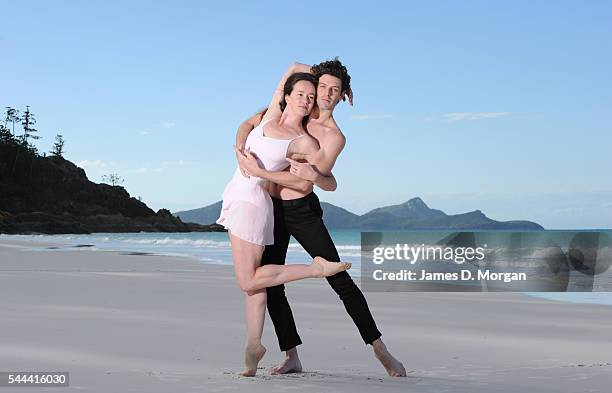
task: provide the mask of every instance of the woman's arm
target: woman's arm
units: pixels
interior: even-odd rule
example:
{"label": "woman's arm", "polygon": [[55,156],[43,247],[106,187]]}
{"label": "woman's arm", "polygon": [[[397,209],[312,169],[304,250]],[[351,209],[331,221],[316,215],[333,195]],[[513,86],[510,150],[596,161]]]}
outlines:
{"label": "woman's arm", "polygon": [[287,70],[281,79],[267,108],[257,113],[250,118],[244,121],[239,127],[236,134],[236,147],[241,149],[245,146],[249,133],[265,119],[276,117],[280,117],[281,113],[279,104],[283,95],[283,91],[284,85],[288,77],[297,72],[311,72],[311,66],[305,64],[294,62]]}
{"label": "woman's arm", "polygon": [[289,67],[281,79],[279,83],[276,88],[272,98],[267,108],[267,110],[261,121],[271,118],[281,117],[281,112],[279,104],[283,96],[283,92],[284,86],[288,77],[295,73],[301,72],[305,72],[309,73],[311,69],[311,66],[304,64],[296,62]]}

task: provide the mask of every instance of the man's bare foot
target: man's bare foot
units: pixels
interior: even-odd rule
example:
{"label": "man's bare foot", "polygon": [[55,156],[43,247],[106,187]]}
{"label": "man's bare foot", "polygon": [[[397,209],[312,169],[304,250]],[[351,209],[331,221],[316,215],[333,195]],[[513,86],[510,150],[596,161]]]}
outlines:
{"label": "man's bare foot", "polygon": [[396,377],[406,377],[406,371],[402,363],[397,360],[390,354],[385,345],[380,338],[372,343],[374,351],[375,357],[379,360],[386,370],[389,376]]}
{"label": "man's bare foot", "polygon": [[311,267],[313,271],[313,276],[321,278],[331,276],[333,275],[349,269],[352,265],[351,263],[343,262],[331,262],[321,257],[316,256],[313,260]]}
{"label": "man's bare foot", "polygon": [[298,373],[302,372],[302,365],[296,352],[296,356],[287,356],[282,362],[268,370],[269,374],[279,374]]}
{"label": "man's bare foot", "polygon": [[267,349],[261,344],[257,344],[257,345],[253,347],[247,346],[245,349],[245,364],[246,370],[240,375],[247,377],[251,377],[256,375],[258,363],[263,357]]}

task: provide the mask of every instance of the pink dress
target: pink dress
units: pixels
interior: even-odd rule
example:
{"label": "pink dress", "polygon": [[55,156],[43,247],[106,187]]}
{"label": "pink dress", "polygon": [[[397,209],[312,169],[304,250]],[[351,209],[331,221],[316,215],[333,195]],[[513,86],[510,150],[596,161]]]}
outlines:
{"label": "pink dress", "polygon": [[[244,178],[238,166],[232,178],[225,188],[222,196],[223,200],[220,216],[216,222],[229,230],[231,234],[249,242],[263,246],[273,244],[274,219],[272,199],[264,186],[266,180],[256,177]],[[286,158],[289,145],[294,139],[279,139],[264,136],[264,125],[272,119],[268,119],[251,131],[246,141],[245,147],[249,148],[258,158],[259,166],[269,171],[279,171],[285,169],[289,164]]]}

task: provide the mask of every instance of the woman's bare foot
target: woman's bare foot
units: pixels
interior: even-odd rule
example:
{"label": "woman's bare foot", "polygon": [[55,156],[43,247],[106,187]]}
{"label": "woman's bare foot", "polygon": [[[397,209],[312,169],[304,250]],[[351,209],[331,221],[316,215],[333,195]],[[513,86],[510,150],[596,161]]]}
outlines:
{"label": "woman's bare foot", "polygon": [[378,339],[372,343],[374,351],[375,357],[379,360],[386,370],[389,376],[396,377],[406,377],[406,371],[402,363],[397,360],[390,354],[382,340]]}
{"label": "woman's bare foot", "polygon": [[262,344],[258,344],[253,347],[247,346],[245,349],[245,362],[246,370],[240,375],[247,377],[251,377],[256,375],[258,363],[263,357],[266,351],[266,349]]}
{"label": "woman's bare foot", "polygon": [[292,349],[294,350],[287,351],[287,356],[282,362],[267,370],[271,374],[277,374],[298,373],[302,372],[302,366],[297,353],[297,349]]}
{"label": "woman's bare foot", "polygon": [[352,265],[351,263],[343,262],[331,262],[321,257],[316,256],[313,260],[311,267],[313,271],[313,276],[321,278],[331,276],[341,272],[349,269]]}

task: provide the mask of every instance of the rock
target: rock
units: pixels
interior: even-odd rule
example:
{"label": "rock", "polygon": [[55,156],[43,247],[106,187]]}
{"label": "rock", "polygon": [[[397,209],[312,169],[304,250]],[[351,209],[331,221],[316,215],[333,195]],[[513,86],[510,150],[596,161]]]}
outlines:
{"label": "rock", "polygon": [[192,223],[185,223],[175,217],[166,209],[161,209],[156,213],[145,204],[130,195],[123,187],[104,184],[97,184],[89,181],[84,170],[73,163],[60,157],[40,157],[17,145],[0,142],[0,233],[43,233],[47,234],[107,232],[198,232],[223,230],[217,225],[211,226]]}

